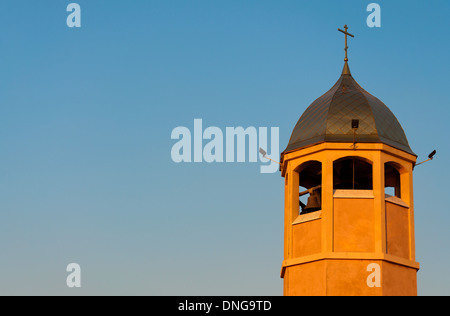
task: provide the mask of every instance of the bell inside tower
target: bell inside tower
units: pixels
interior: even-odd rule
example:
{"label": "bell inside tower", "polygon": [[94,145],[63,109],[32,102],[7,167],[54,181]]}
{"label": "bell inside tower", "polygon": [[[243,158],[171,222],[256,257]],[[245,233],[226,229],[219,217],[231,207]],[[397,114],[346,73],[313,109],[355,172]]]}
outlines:
{"label": "bell inside tower", "polygon": [[303,164],[299,173],[299,200],[301,211],[301,215],[321,210],[321,197],[322,175],[322,164],[317,161],[310,161]]}

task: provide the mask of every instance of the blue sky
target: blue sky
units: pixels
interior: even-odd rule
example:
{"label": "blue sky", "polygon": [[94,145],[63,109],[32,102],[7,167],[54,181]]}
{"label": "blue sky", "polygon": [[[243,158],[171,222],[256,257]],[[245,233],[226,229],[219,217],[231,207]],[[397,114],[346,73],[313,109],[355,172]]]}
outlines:
{"label": "blue sky", "polygon": [[[368,1],[189,0],[75,1],[81,5],[82,28],[68,29],[66,7],[72,1],[52,0],[42,1],[4,0],[0,6],[0,294],[127,295],[282,295],[282,281],[279,277],[283,252],[283,180],[279,174],[260,174],[258,163],[193,163],[175,164],[171,159],[171,131],[180,125],[193,129],[194,118],[202,118],[204,126],[280,127],[280,150],[284,149],[296,122],[307,106],[331,87],[339,77],[343,64],[343,36],[337,30],[347,23],[355,37],[349,40],[350,69],[359,84],[386,104],[402,124],[412,148],[422,161],[434,148],[438,151],[435,160],[414,170],[415,199],[416,255],[422,267],[418,274],[419,295],[450,295],[450,277],[447,272],[450,261],[449,207],[444,199],[448,191],[449,79],[449,1],[380,1],[382,28],[369,28],[366,24]],[[82,267],[82,289],[69,289],[66,285],[66,265],[73,261]]]}

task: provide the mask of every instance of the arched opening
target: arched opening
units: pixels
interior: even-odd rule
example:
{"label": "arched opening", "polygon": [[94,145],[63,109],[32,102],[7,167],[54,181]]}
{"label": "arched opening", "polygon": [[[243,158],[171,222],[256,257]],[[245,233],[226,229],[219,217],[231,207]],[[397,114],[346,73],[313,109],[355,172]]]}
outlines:
{"label": "arched opening", "polygon": [[389,163],[385,163],[385,194],[396,197],[401,198],[401,188],[399,166],[392,162],[387,162]]}
{"label": "arched opening", "polygon": [[349,190],[373,190],[373,172],[371,163],[359,157],[346,157],[338,160],[334,161],[333,166],[333,187],[336,191],[338,189]]}
{"label": "arched opening", "polygon": [[308,161],[300,166],[297,170],[299,177],[299,201],[301,213],[299,214],[305,214],[321,210],[322,198],[321,200],[322,172],[322,166],[321,162],[317,161]]}

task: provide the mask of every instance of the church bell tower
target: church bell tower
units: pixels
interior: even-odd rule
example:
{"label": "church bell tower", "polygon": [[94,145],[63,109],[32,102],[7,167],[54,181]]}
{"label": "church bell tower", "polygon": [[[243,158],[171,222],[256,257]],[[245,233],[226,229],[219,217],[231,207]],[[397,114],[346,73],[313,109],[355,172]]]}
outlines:
{"label": "church bell tower", "polygon": [[385,104],[362,88],[355,80],[350,71],[347,54],[347,36],[353,37],[346,25],[341,32],[345,34],[345,62],[341,76],[331,89],[312,103],[305,111],[296,124],[287,147],[281,155],[281,173],[285,180],[284,259],[282,263],[281,276],[284,280],[284,295],[417,295],[417,273],[420,264],[415,260],[414,214],[413,191],[413,169],[417,157],[411,149],[400,123]]}

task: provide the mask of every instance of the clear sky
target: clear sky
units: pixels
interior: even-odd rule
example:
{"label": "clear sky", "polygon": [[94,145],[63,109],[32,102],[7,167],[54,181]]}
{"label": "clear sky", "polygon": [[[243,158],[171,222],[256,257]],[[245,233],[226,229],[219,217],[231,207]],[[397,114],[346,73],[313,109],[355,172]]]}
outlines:
{"label": "clear sky", "polygon": [[[2,0],[0,6],[0,294],[129,295],[282,295],[282,280],[279,276],[283,254],[283,232],[284,182],[279,173],[261,175],[258,163],[174,163],[171,158],[171,131],[180,125],[193,130],[194,118],[202,118],[204,127],[216,126],[224,130],[228,126],[280,127],[280,151],[287,145],[293,127],[307,106],[331,87],[339,77],[343,65],[344,51],[343,35],[336,30],[347,23],[355,37],[348,42],[351,73],[361,86],[384,102],[394,113],[404,128],[413,151],[423,160],[435,148],[438,152],[435,159],[414,170],[415,200],[416,256],[422,267],[417,276],[420,295],[450,295],[450,208],[445,200],[449,191],[449,97],[450,3],[446,0],[375,1],[381,6],[381,28],[369,28],[366,23],[368,1],[230,0],[140,0],[126,1]],[[66,266],[73,261],[81,265],[83,287],[73,290],[66,286]],[[81,5],[81,28],[68,28],[66,7],[71,1]]]}

